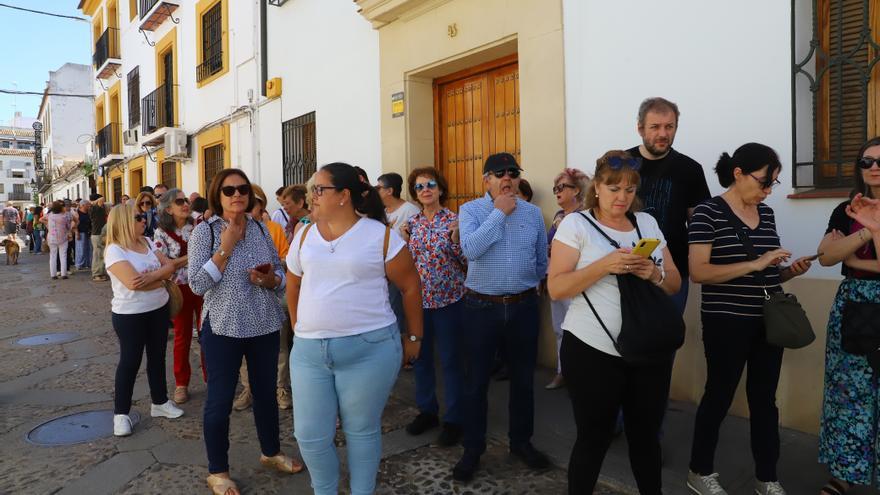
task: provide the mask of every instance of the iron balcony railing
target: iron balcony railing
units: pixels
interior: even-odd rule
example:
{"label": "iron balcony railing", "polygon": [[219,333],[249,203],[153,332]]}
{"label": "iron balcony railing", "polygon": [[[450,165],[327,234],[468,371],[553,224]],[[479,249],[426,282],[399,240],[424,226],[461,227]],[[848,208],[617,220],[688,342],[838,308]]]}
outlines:
{"label": "iron balcony railing", "polygon": [[31,200],[33,197],[32,193],[24,192],[20,192],[14,191],[8,193],[8,200]]}
{"label": "iron balcony railing", "polygon": [[120,123],[111,123],[98,131],[96,141],[99,159],[104,158],[110,155],[116,155],[121,154],[120,137]]}
{"label": "iron balcony railing", "polygon": [[160,0],[139,0],[139,16],[142,20],[146,15],[156,4]]}
{"label": "iron balcony railing", "polygon": [[223,65],[222,51],[217,51],[216,53],[205,59],[205,61],[197,66],[197,82],[201,82],[221,70]]}
{"label": "iron balcony railing", "polygon": [[117,28],[107,28],[104,32],[98,39],[95,44],[95,50],[93,56],[93,62],[96,69],[98,69],[110,58],[120,59],[119,46],[119,33]]}
{"label": "iron balcony railing", "polygon": [[142,133],[146,136],[164,127],[173,127],[174,120],[173,99],[173,86],[162,85],[142,99],[141,115],[142,119]]}

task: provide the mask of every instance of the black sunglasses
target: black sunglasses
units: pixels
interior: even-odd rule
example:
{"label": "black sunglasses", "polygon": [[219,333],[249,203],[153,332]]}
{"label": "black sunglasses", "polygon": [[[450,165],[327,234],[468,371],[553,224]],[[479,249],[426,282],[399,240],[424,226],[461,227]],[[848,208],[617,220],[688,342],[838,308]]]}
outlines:
{"label": "black sunglasses", "polygon": [[495,170],[491,172],[496,178],[502,178],[506,175],[509,177],[514,179],[520,177],[520,170],[514,167],[502,170]]}
{"label": "black sunglasses", "polygon": [[178,206],[182,206],[185,204],[189,204],[189,200],[186,198],[177,198],[173,200],[174,204]]}
{"label": "black sunglasses", "polygon": [[562,192],[565,188],[577,189],[577,187],[571,184],[563,183],[564,184],[559,184],[555,186],[554,186],[552,190],[554,194],[558,194]]}
{"label": "black sunglasses", "polygon": [[232,197],[236,191],[242,196],[246,196],[250,194],[251,190],[251,186],[248,184],[243,184],[238,186],[225,186],[221,187],[222,194],[228,197]]}
{"label": "black sunglasses", "polygon": [[872,168],[874,164],[880,165],[880,158],[874,158],[867,156],[863,156],[865,157],[860,158],[857,163],[859,168],[865,170]]}
{"label": "black sunglasses", "polygon": [[413,187],[416,192],[420,192],[425,189],[434,189],[438,187],[438,183],[434,180],[430,180],[424,183],[416,183]]}
{"label": "black sunglasses", "polygon": [[146,220],[146,215],[144,214],[136,214],[134,217],[135,221],[138,222],[142,222]]}
{"label": "black sunglasses", "polygon": [[152,206],[153,203],[150,201],[143,201],[138,204],[141,206]]}
{"label": "black sunglasses", "polygon": [[613,156],[608,158],[608,164],[610,168],[614,170],[620,170],[624,165],[635,171],[639,170],[642,164],[641,159],[635,158],[625,158],[618,156]]}

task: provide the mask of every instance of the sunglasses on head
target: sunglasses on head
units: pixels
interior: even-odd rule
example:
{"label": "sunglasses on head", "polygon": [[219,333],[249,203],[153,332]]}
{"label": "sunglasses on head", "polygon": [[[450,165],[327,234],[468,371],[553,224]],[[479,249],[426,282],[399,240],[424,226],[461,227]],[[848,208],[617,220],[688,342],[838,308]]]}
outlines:
{"label": "sunglasses on head", "polygon": [[231,197],[235,194],[236,190],[242,196],[246,196],[250,194],[251,190],[251,186],[247,184],[242,184],[238,186],[225,186],[221,187],[221,191],[224,196]]}
{"label": "sunglasses on head", "polygon": [[186,204],[188,205],[190,203],[188,199],[186,198],[177,198],[173,200],[174,204],[178,206],[182,206]]}
{"label": "sunglasses on head", "polygon": [[518,178],[520,175],[520,169],[512,167],[511,168],[499,170],[495,170],[491,172],[496,178],[502,178],[506,175],[511,178]]}
{"label": "sunglasses on head", "polygon": [[425,189],[434,189],[438,187],[437,181],[433,180],[429,180],[424,183],[417,183],[414,185],[414,189],[416,192],[420,192]]}
{"label": "sunglasses on head", "polygon": [[146,220],[146,215],[144,214],[136,214],[134,217],[135,221],[138,222],[142,222]]}
{"label": "sunglasses on head", "polygon": [[867,156],[863,156],[865,157],[860,158],[857,163],[859,168],[865,170],[872,168],[874,164],[880,165],[880,158],[875,158]]}
{"label": "sunglasses on head", "polygon": [[613,156],[608,158],[608,166],[614,170],[618,170],[625,166],[626,166],[635,171],[639,170],[642,164],[641,159],[635,158],[625,158],[617,156]]}
{"label": "sunglasses on head", "polygon": [[564,184],[559,184],[555,186],[554,186],[552,190],[554,194],[558,194],[562,192],[565,188],[577,189],[577,187],[571,184],[562,183]]}

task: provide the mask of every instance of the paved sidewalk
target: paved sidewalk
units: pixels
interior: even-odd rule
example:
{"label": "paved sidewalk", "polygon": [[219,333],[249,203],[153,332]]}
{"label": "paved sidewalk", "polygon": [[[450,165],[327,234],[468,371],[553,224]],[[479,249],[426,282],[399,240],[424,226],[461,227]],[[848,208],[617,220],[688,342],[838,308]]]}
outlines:
{"label": "paved sidewalk", "polygon": [[[48,279],[48,256],[22,253],[19,266],[5,266],[5,254],[0,253],[0,391],[0,493],[93,493],[208,493],[204,480],[207,465],[201,435],[201,412],[205,391],[198,367],[197,345],[192,353],[191,401],[183,406],[187,415],[177,420],[149,418],[149,396],[143,371],[136,382],[133,409],[144,416],[130,438],[108,437],[88,443],[59,447],[40,447],[25,441],[25,435],[34,427],[58,416],[83,411],[112,408],[113,379],[118,353],[116,337],[110,326],[110,283],[92,283],[87,272],[76,273],[68,281]],[[416,437],[407,436],[402,427],[415,416],[413,374],[403,371],[383,417],[383,462],[380,468],[378,494],[510,493],[515,494],[560,494],[566,492],[565,468],[575,432],[570,405],[565,390],[547,391],[542,387],[552,376],[542,369],[536,376],[536,420],[535,445],[549,454],[557,467],[542,473],[532,473],[506,453],[507,405],[507,381],[492,384],[490,402],[490,444],[475,480],[466,486],[452,482],[450,472],[462,448],[440,449],[429,445],[438,430]],[[259,451],[250,410],[231,415],[231,471],[244,493],[310,493],[308,475],[285,476],[264,469],[258,464]],[[829,475],[816,461],[816,437],[784,430],[780,476],[790,495],[816,494]],[[748,444],[748,422],[730,416],[723,427],[716,466],[730,494],[751,494],[752,469]],[[664,481],[666,494],[684,494],[694,408],[691,404],[672,403],[666,420]],[[636,493],[629,468],[624,437],[614,441],[603,470],[601,494]],[[63,344],[26,347],[15,344],[19,338],[58,331],[78,332],[77,340]],[[282,449],[289,454],[297,454],[290,411],[281,411]],[[168,348],[169,390],[173,389],[170,343]],[[344,453],[344,440],[338,436],[339,453]]]}

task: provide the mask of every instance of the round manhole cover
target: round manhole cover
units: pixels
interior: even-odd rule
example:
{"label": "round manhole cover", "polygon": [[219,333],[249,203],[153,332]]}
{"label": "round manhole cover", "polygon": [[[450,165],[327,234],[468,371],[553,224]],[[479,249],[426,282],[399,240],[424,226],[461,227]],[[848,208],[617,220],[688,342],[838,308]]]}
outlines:
{"label": "round manhole cover", "polygon": [[[50,420],[36,427],[26,435],[26,440],[32,444],[48,446],[72,445],[91,441],[113,435],[113,410],[99,410],[97,411],[88,411],[64,416]],[[137,412],[132,411],[129,415],[133,424],[138,424],[140,417]]]}
{"label": "round manhole cover", "polygon": [[33,346],[64,343],[72,341],[79,337],[79,334],[75,332],[61,332],[57,333],[49,333],[36,335],[20,339],[16,343],[21,346]]}

